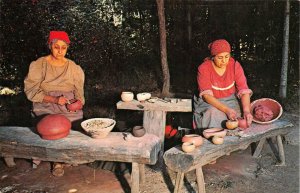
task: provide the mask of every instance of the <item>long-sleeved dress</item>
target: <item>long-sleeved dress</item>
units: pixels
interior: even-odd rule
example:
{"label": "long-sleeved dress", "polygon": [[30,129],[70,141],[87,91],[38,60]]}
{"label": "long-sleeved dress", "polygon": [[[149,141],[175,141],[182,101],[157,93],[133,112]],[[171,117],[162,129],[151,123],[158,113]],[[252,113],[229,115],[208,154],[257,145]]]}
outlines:
{"label": "long-sleeved dress", "polygon": [[34,61],[30,64],[29,71],[24,81],[24,90],[26,95],[29,100],[33,102],[33,113],[36,117],[47,114],[60,114],[64,115],[72,122],[83,118],[83,113],[81,109],[75,112],[69,112],[65,105],[60,105],[52,103],[47,103],[43,102],[44,95],[48,95],[57,97],[62,95],[69,99],[79,99],[83,104],[85,103],[84,92],[84,73],[81,67],[77,65],[72,61],[68,59],[65,65],[61,66],[54,66],[47,62],[46,57],[42,57]]}
{"label": "long-sleeved dress", "polygon": [[239,100],[238,100],[242,95],[247,93],[251,95],[252,91],[248,87],[246,78],[244,72],[240,63],[236,61],[231,57],[224,73],[221,77],[214,69],[213,64],[211,60],[207,60],[201,64],[198,68],[198,72],[197,79],[198,85],[199,95],[195,95],[193,101],[193,118],[194,128],[203,131],[204,129],[216,127],[219,128],[224,128],[224,124],[227,119],[226,114],[204,101],[201,97],[205,94],[211,95],[218,99],[222,103],[236,110],[239,117],[241,114]]}

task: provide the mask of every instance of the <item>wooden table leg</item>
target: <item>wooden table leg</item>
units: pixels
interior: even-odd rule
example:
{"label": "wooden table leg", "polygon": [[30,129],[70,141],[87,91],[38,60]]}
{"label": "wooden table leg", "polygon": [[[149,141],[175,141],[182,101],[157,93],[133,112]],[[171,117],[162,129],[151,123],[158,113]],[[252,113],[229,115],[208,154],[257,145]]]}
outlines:
{"label": "wooden table leg", "polygon": [[183,172],[177,172],[175,184],[174,193],[179,193],[180,189],[181,190],[183,182],[184,174]]}
{"label": "wooden table leg", "polygon": [[161,142],[162,151],[163,151],[165,134],[166,118],[166,112],[164,111],[144,111],[143,122],[143,126],[146,130],[147,133],[153,134],[159,137]]}
{"label": "wooden table leg", "polygon": [[139,164],[139,175],[140,183],[144,183],[145,181],[145,165],[143,164]]}
{"label": "wooden table leg", "polygon": [[200,166],[196,168],[196,174],[198,189],[198,193],[205,193],[205,186],[203,173],[202,168],[202,166]]}
{"label": "wooden table leg", "polygon": [[139,193],[139,177],[140,179],[139,174],[139,164],[135,162],[133,162],[132,165],[131,181],[131,193]]}
{"label": "wooden table leg", "polygon": [[278,151],[279,153],[280,163],[276,165],[281,166],[285,166],[285,156],[284,149],[282,141],[282,139],[281,135],[278,135],[277,138]]}
{"label": "wooden table leg", "polygon": [[257,146],[253,155],[253,157],[257,158],[257,156],[258,158],[262,150],[264,144],[266,140],[266,138],[262,138],[259,142]]}
{"label": "wooden table leg", "polygon": [[14,158],[12,157],[4,157],[4,160],[7,166],[10,167],[14,167],[16,165],[14,161]]}

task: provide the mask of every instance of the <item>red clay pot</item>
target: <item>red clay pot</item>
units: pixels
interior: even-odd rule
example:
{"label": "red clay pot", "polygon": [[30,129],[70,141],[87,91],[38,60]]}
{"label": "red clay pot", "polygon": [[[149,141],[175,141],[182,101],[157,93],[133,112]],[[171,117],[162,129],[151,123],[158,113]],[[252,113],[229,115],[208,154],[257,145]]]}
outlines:
{"label": "red clay pot", "polygon": [[66,137],[70,132],[71,127],[71,123],[69,119],[62,115],[54,114],[52,115],[48,115],[43,118],[38,122],[37,126],[37,130],[40,135],[43,139],[50,140],[54,140]]}
{"label": "red clay pot", "polygon": [[83,106],[83,105],[80,100],[75,99],[71,99],[70,102],[71,103],[66,105],[66,106],[69,111],[74,111],[81,110]]}
{"label": "red clay pot", "polygon": [[247,123],[246,119],[238,119],[238,127],[244,129],[245,129],[249,127]]}

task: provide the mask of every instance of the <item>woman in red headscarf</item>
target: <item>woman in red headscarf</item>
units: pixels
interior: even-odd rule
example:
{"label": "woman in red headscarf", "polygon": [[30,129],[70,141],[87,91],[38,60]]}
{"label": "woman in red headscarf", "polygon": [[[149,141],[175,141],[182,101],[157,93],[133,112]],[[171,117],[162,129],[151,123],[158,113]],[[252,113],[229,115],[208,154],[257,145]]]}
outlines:
{"label": "woman in red headscarf", "polygon": [[193,111],[194,128],[200,130],[200,132],[208,128],[225,128],[225,122],[229,119],[234,120],[241,116],[243,116],[247,121],[248,127],[252,122],[252,116],[250,112],[250,97],[253,91],[248,88],[247,81],[240,63],[232,58],[230,54],[231,50],[230,44],[225,39],[220,39],[212,42],[209,46],[211,57],[205,59],[203,63],[198,68],[197,82],[199,94],[194,96]]}
{"label": "woman in red headscarf", "polygon": [[[24,90],[27,97],[33,104],[32,114],[37,123],[43,116],[50,114],[58,114],[66,116],[72,123],[73,128],[77,126],[81,121],[83,117],[83,110],[80,108],[75,111],[70,111],[66,105],[71,100],[79,100],[80,106],[81,108],[85,102],[84,93],[84,73],[81,67],[77,65],[71,60],[65,57],[70,44],[70,40],[68,34],[63,31],[51,31],[48,40],[48,45],[51,52],[49,55],[41,57],[34,61],[30,64],[29,71],[24,81],[25,86]],[[63,175],[63,170],[57,170],[58,175]]]}

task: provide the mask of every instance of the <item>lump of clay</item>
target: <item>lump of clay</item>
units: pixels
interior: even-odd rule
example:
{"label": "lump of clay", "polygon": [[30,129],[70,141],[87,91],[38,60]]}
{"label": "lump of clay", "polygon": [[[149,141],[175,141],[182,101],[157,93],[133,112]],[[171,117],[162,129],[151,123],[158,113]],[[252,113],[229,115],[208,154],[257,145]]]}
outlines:
{"label": "lump of clay", "polygon": [[272,120],[273,116],[273,113],[271,109],[264,105],[258,105],[258,106],[254,108],[254,117],[258,120],[264,122]]}

